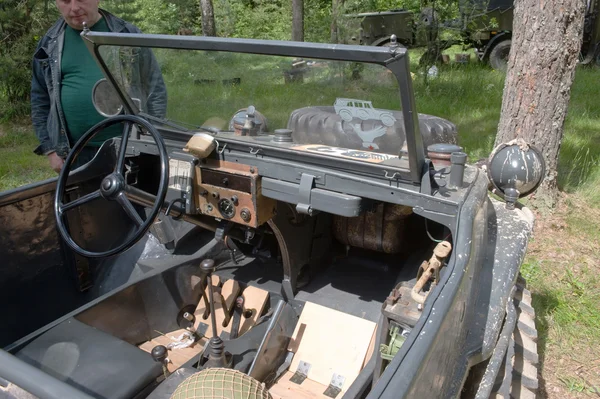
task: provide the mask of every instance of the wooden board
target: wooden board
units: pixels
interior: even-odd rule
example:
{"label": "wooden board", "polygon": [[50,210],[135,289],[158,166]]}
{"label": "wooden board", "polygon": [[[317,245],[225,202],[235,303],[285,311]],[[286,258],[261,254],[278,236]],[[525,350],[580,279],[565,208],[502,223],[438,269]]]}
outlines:
{"label": "wooden board", "polygon": [[[239,337],[253,327],[264,310],[267,304],[269,296],[269,292],[252,286],[248,286],[243,292],[244,301],[243,312],[240,322],[240,326],[238,331]],[[252,312],[251,316],[247,319],[245,316],[248,311]]]}
{"label": "wooden board", "polygon": [[[225,317],[225,312],[231,314],[236,298],[241,294],[244,298],[243,314],[246,314],[247,311],[251,311],[251,316],[247,318],[243,315],[240,322],[240,326],[238,330],[238,337],[252,328],[264,310],[268,302],[269,292],[252,286],[247,287],[240,293],[239,283],[232,279],[226,281],[221,289],[221,293],[224,298],[225,303],[222,303],[220,295],[214,295],[216,322],[217,320],[217,331],[219,335],[222,331],[231,332],[231,320],[225,327],[223,324]],[[201,299],[194,313],[196,318],[195,328],[198,328],[200,322],[209,326],[204,334],[207,339],[212,337],[212,321],[210,317],[203,319],[203,315],[206,310],[204,300]],[[213,286],[215,293],[220,282],[218,276],[213,275]],[[206,293],[208,297],[208,287]]]}
{"label": "wooden board", "polygon": [[343,376],[345,380],[342,391],[346,390],[356,378],[361,370],[376,327],[376,323],[332,309],[309,302],[306,302],[290,343],[288,349],[295,353],[289,369],[292,373],[296,371],[300,361],[308,362],[311,366],[307,378],[326,386],[330,383],[334,373]]}
{"label": "wooden board", "polygon": [[[231,320],[226,327],[222,327],[225,319],[225,311],[231,311],[237,297],[242,294],[245,298],[244,311],[253,311],[249,318],[242,317],[240,321],[239,336],[252,328],[264,310],[268,302],[269,295],[267,291],[254,287],[249,286],[240,293],[240,287],[237,281],[231,279],[226,281],[220,289],[221,295],[214,295],[215,309],[218,333],[231,331]],[[195,327],[197,328],[200,322],[207,324],[208,328],[203,338],[190,347],[168,350],[168,356],[171,362],[168,366],[169,371],[173,372],[185,363],[202,352],[205,344],[212,336],[211,320],[210,315],[205,321],[202,317],[205,310],[204,300],[202,298],[194,313],[196,317]],[[171,343],[185,331],[185,329],[179,329],[156,337],[138,346],[142,350],[150,353],[153,348],[158,345],[166,346]],[[212,283],[216,293],[221,279],[216,275],[212,275]],[[208,287],[206,293],[208,298]],[[222,294],[224,300],[220,299]]]}
{"label": "wooden board", "polygon": [[[226,317],[226,313],[229,314],[240,291],[239,283],[232,279],[226,281],[220,289],[221,295],[217,294],[220,281],[219,277],[213,274],[212,278],[214,297],[214,301],[217,331],[219,335],[223,331],[229,332],[231,327],[231,323],[224,327],[223,323]],[[212,337],[212,320],[209,314],[208,319],[202,319],[206,309],[204,300],[201,299],[194,313],[195,317],[196,317],[195,328],[198,328],[199,324],[202,323],[208,325],[208,327],[204,335],[207,339]],[[208,298],[208,286],[205,292]]]}
{"label": "wooden board", "polygon": [[[171,362],[167,365],[169,371],[173,372],[194,357],[199,355],[201,353],[206,342],[206,339],[198,340],[194,345],[187,348],[181,348],[168,350],[168,357]],[[165,347],[186,331],[185,329],[181,329],[170,332],[164,335],[160,335],[138,346],[141,349],[149,353],[150,353],[155,346],[160,345],[164,345]]]}
{"label": "wooden board", "polygon": [[[290,381],[290,378],[295,374],[287,370],[280,378],[269,390],[269,392],[274,399],[285,399],[290,398],[307,399],[322,398],[331,399],[323,394],[327,388],[327,386],[318,383],[309,379],[304,380],[300,385]],[[341,398],[341,393],[337,396]]]}

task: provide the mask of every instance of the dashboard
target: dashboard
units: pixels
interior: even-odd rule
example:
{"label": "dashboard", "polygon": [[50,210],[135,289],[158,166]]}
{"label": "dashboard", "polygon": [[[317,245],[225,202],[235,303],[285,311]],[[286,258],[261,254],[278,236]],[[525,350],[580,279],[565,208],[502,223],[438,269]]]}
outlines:
{"label": "dashboard", "polygon": [[258,168],[243,164],[214,159],[198,159],[187,154],[181,153],[172,153],[169,162],[170,179],[167,200],[171,203],[178,203],[185,204],[185,213],[208,216],[255,228],[269,220],[274,216],[276,205],[276,200],[263,196],[261,188],[261,179],[258,172]]}

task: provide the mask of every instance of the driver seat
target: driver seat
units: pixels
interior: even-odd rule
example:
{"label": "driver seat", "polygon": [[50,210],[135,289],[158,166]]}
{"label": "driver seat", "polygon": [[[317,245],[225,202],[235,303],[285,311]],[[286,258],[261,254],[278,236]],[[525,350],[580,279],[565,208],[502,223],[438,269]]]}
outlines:
{"label": "driver seat", "polygon": [[122,340],[96,329],[73,318],[69,318],[36,338],[16,354],[17,357],[62,381],[97,398],[115,399],[124,398],[131,398],[150,385],[162,374],[162,366],[153,360],[150,354]]}

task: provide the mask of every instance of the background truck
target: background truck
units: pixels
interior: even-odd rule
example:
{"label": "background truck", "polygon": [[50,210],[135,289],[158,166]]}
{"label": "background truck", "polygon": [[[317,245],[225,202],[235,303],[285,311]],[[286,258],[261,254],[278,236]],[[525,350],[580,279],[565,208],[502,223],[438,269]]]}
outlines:
{"label": "background truck", "polygon": [[[495,69],[505,69],[511,45],[514,5],[512,0],[462,0],[460,5],[463,36],[466,43],[473,45],[478,56],[483,61],[488,62]],[[598,64],[600,55],[600,19],[598,15],[600,4],[600,0],[587,0],[582,46],[580,52],[580,64]]]}
{"label": "background truck", "polygon": [[[433,39],[440,37],[439,32],[431,32],[435,29],[455,33],[456,39],[445,40],[442,49],[460,43],[472,46],[480,60],[490,64],[494,69],[505,70],[511,45],[514,5],[513,0],[459,0],[459,18],[452,20],[434,20],[434,13],[431,8],[422,9],[418,17],[412,10],[398,9],[382,12],[373,12],[348,15],[349,20],[361,25],[354,29],[355,34],[351,38],[351,42],[366,45],[382,46],[390,43],[392,34],[396,35],[399,43],[407,47],[425,46]],[[600,7],[600,0],[587,0],[582,46],[580,53],[580,64],[600,64],[600,19],[598,15]]]}

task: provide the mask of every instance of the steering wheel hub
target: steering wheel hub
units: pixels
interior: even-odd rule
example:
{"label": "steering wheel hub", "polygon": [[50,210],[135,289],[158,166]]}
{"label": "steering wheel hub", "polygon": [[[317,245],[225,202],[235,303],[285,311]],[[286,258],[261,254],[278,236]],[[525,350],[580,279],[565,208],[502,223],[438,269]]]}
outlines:
{"label": "steering wheel hub", "polygon": [[109,199],[114,199],[118,193],[122,190],[123,186],[123,182],[119,175],[115,174],[110,174],[103,179],[100,188],[100,192],[104,198]]}

